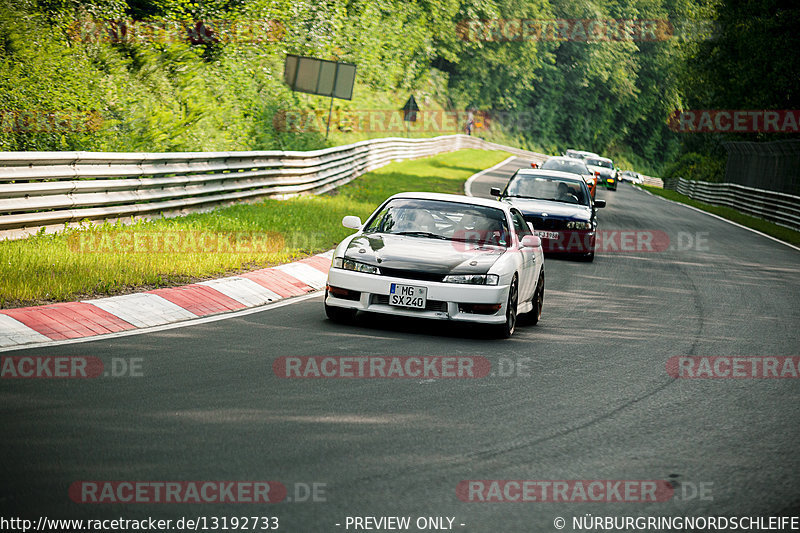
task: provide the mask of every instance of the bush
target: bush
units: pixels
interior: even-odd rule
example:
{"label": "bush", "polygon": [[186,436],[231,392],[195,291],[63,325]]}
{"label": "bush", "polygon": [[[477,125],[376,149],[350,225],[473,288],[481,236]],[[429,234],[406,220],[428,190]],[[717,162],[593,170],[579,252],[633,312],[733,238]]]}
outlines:
{"label": "bush", "polygon": [[675,163],[668,166],[662,176],[665,181],[675,179],[681,177],[685,179],[708,182],[724,182],[725,164],[724,160],[707,155],[694,152],[684,153]]}

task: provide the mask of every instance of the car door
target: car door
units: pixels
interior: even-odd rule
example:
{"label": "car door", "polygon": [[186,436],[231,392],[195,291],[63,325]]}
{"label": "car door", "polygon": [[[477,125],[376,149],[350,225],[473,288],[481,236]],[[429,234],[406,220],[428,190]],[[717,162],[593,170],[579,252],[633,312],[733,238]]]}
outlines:
{"label": "car door", "polygon": [[512,245],[516,247],[516,252],[520,254],[519,291],[519,301],[527,301],[531,299],[536,286],[538,269],[541,262],[541,258],[537,256],[537,250],[533,248],[523,247],[521,245],[522,238],[527,235],[533,235],[524,218],[518,210],[511,209],[513,227],[515,238]]}

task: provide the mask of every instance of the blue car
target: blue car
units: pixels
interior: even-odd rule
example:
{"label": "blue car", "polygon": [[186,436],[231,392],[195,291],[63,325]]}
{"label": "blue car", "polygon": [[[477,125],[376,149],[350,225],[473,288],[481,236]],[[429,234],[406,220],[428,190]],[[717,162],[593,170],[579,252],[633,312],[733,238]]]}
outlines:
{"label": "blue car", "polygon": [[491,194],[518,209],[526,221],[531,224],[535,235],[541,238],[544,253],[576,255],[586,261],[594,261],[597,226],[597,209],[605,207],[605,200],[593,200],[587,185],[580,175],[559,171],[536,169],[519,169],[511,178],[502,192],[497,188],[491,189]]}

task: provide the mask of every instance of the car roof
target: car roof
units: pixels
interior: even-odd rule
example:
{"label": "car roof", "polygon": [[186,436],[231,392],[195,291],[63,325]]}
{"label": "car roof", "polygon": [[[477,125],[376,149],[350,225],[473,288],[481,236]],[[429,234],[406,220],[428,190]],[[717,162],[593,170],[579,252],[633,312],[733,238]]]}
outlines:
{"label": "car roof", "polygon": [[584,183],[583,178],[579,175],[574,173],[555,170],[531,169],[520,169],[517,173],[517,175],[548,176],[566,179]]}
{"label": "car roof", "polygon": [[566,151],[572,152],[586,156],[600,157],[598,156],[600,155],[593,152],[578,150],[572,149],[570,149]]}
{"label": "car roof", "polygon": [[567,156],[552,156],[547,159],[547,161],[549,161],[554,159],[559,160],[568,160],[572,162],[583,162],[583,160],[582,159],[578,159]]}
{"label": "car roof", "polygon": [[389,199],[401,198],[402,199],[416,199],[437,200],[462,203],[503,209],[507,211],[507,205],[495,199],[489,199],[462,195],[441,193],[423,192],[404,192],[393,195]]}

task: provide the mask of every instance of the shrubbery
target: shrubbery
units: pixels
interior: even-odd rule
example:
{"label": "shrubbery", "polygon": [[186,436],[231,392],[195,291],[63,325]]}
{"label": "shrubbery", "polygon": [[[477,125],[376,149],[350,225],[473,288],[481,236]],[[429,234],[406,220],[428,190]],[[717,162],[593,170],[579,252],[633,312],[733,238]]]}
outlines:
{"label": "shrubbery", "polygon": [[680,177],[685,179],[709,182],[722,182],[724,177],[725,167],[725,160],[720,159],[707,155],[695,152],[691,152],[681,155],[676,162],[667,166],[662,176],[664,180],[676,179]]}

